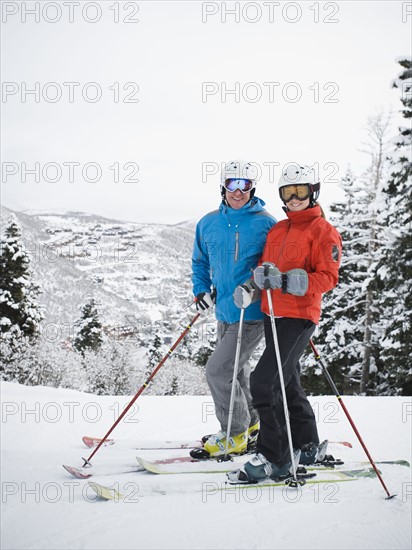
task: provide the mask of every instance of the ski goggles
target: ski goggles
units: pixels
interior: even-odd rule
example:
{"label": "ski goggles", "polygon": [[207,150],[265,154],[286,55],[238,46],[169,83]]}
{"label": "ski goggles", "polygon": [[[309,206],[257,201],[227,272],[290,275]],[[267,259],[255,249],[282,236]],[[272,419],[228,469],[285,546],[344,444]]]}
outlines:
{"label": "ski goggles", "polygon": [[311,191],[309,184],[300,184],[298,185],[289,185],[281,187],[279,191],[281,199],[285,202],[289,202],[294,197],[301,201],[306,200],[309,196]]}
{"label": "ski goggles", "polygon": [[254,186],[254,184],[252,180],[240,178],[230,178],[226,179],[224,185],[226,190],[230,192],[235,192],[238,188],[242,193],[246,193],[251,191]]}

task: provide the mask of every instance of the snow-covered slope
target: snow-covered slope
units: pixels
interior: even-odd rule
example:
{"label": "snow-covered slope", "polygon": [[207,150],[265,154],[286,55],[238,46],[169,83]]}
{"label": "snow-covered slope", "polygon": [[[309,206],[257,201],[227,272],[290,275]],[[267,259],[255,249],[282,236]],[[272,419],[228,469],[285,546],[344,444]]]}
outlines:
{"label": "snow-covered slope", "polygon": [[[81,466],[81,456],[88,456],[90,452],[80,441],[83,434],[102,436],[131,397],[99,397],[69,390],[22,386],[5,382],[2,386],[2,512],[1,517],[2,549],[9,549],[188,548],[367,549],[411,549],[412,486],[410,468],[384,465],[380,467],[389,490],[398,494],[397,498],[388,501],[377,478],[339,484],[308,485],[298,492],[279,488],[259,491],[251,488],[239,495],[211,490],[225,482],[224,474],[186,474],[158,476],[149,473],[135,472],[96,477],[97,482],[115,485],[129,497],[125,502],[98,501],[85,482],[72,477],[60,466],[64,463]],[[116,428],[114,436],[121,439],[196,438],[217,429],[209,397],[162,397],[142,396],[137,403],[139,407]],[[412,404],[410,398],[373,397],[346,397],[345,402],[374,459],[411,459]],[[311,402],[317,416],[320,436],[335,441],[348,440],[354,444],[352,449],[331,444],[330,452],[344,459],[347,466],[357,460],[365,460],[365,455],[334,396],[312,397]],[[93,460],[94,468],[110,464],[120,472],[136,468],[135,455],[153,458],[175,455],[177,451],[138,451],[119,445],[100,449]]]}

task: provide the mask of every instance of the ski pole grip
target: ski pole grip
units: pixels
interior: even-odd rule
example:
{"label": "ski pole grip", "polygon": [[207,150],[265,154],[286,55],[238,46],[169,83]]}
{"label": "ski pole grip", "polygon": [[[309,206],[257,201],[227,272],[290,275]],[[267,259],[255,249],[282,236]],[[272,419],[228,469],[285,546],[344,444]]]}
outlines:
{"label": "ski pole grip", "polygon": [[[265,290],[269,290],[270,288],[270,282],[268,278],[266,278],[264,284],[264,288]],[[264,268],[264,276],[267,277],[268,277],[269,273],[269,265],[265,265]]]}

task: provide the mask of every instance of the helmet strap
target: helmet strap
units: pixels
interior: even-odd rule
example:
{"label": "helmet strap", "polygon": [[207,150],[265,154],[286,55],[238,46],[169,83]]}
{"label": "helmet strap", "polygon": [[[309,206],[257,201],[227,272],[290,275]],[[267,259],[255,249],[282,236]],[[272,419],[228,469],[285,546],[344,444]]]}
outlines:
{"label": "helmet strap", "polygon": [[222,202],[226,204],[226,192],[224,186],[221,185],[220,189],[221,191]]}
{"label": "helmet strap", "polygon": [[315,204],[319,196],[320,192],[320,182],[317,183],[310,186],[311,193],[310,196],[310,207],[313,207]]}

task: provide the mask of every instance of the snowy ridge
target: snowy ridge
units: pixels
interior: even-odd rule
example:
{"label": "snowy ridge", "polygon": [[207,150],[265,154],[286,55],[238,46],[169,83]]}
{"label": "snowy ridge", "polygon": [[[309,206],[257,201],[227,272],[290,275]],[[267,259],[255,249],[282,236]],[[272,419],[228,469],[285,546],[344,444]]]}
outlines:
{"label": "snowy ridge", "polygon": [[[88,214],[70,212],[61,214],[43,212],[37,215],[13,213],[21,227],[23,246],[30,260],[30,267],[35,281],[42,291],[37,300],[44,314],[36,347],[16,361],[20,371],[11,378],[25,383],[68,387],[100,394],[127,393],[137,391],[195,314],[191,281],[191,258],[195,224],[190,220],[174,226],[122,222]],[[201,350],[214,338],[215,321],[211,314],[207,320],[199,321],[186,337],[145,393],[163,394],[204,394],[206,389]],[[96,304],[102,344],[95,352],[87,351],[85,358],[76,350],[76,339],[83,323],[84,308],[91,300]],[[2,218],[6,224],[11,211],[3,208]]]}
{"label": "snowy ridge", "polygon": [[[79,307],[84,304],[86,297],[92,295],[101,302],[104,313],[104,324],[118,327],[130,324],[141,325],[170,317],[170,312],[178,315],[192,300],[190,265],[195,223],[188,221],[176,225],[140,224],[111,220],[100,216],[78,212],[25,214],[14,212],[22,227],[23,239],[31,260],[31,266],[43,291],[39,301],[45,307],[46,323],[55,323],[67,328],[66,333],[79,316]],[[2,207],[3,224],[12,211]]]}

